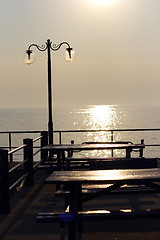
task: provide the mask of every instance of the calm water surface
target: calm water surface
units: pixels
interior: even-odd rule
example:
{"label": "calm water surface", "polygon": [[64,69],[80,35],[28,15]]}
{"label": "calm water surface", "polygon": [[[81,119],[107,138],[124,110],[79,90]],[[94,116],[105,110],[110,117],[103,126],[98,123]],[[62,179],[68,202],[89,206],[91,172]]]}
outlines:
{"label": "calm water surface", "polygon": [[[122,106],[100,105],[92,105],[88,106],[80,106],[58,107],[54,107],[54,113],[53,117],[54,121],[54,130],[73,130],[96,129],[110,129],[143,128],[160,128],[160,106],[156,105],[152,106]],[[47,130],[48,120],[47,108],[0,108],[0,119],[1,127],[0,131],[32,130]],[[146,143],[160,143],[159,138],[160,132],[140,132],[136,133],[126,132],[120,132],[114,134],[114,140],[126,140],[138,143],[143,137]],[[83,133],[79,134],[75,133],[67,134],[63,134],[62,141],[64,143],[70,143],[71,139],[74,139],[75,143],[80,143],[86,141],[110,141],[110,133],[103,132],[99,133]],[[38,135],[22,134],[13,134],[12,142],[13,146],[18,146],[22,144],[22,139],[26,137],[34,138]],[[159,152],[158,148],[149,149],[144,151],[147,156],[158,156]],[[8,139],[6,134],[0,134],[0,147],[8,145]],[[54,137],[54,142],[58,143],[58,136],[56,133]],[[95,153],[98,155],[103,154],[100,152]],[[115,154],[119,154],[118,150]],[[83,153],[86,155],[89,153]]]}

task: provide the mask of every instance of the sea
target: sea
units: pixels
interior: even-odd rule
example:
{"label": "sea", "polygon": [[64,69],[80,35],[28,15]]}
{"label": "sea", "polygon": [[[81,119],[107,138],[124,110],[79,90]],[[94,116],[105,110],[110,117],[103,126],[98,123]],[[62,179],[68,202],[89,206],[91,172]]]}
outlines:
{"label": "sea", "polygon": [[[160,105],[85,105],[81,106],[53,106],[53,127],[55,131],[66,130],[121,130],[114,132],[113,139],[115,141],[130,141],[134,143],[140,143],[141,139],[144,139],[146,145],[160,144],[160,131],[121,131],[127,129],[160,129]],[[15,131],[38,131],[47,130],[48,126],[48,113],[46,107],[33,107],[29,108],[25,107],[18,108],[0,108],[0,147],[2,148],[8,146],[9,142],[8,138],[8,134],[2,132]],[[73,139],[75,143],[80,143],[88,141],[99,141],[103,142],[107,141],[111,141],[111,132],[100,131],[102,132],[78,132],[62,133],[62,143],[66,143],[69,144]],[[12,133],[12,146],[15,147],[22,145],[24,138],[31,138],[33,139],[39,136],[39,134],[23,133]],[[160,157],[160,147],[156,146],[150,147],[145,147],[144,154],[147,157]],[[83,153],[83,155],[88,156],[89,154],[110,156],[110,152],[100,152],[87,153]],[[54,133],[54,143],[59,143],[59,133]],[[119,150],[115,151],[115,156],[120,154]],[[20,156],[17,155],[15,159],[17,160]],[[122,152],[123,157],[125,153]],[[136,155],[139,153],[132,153]]]}

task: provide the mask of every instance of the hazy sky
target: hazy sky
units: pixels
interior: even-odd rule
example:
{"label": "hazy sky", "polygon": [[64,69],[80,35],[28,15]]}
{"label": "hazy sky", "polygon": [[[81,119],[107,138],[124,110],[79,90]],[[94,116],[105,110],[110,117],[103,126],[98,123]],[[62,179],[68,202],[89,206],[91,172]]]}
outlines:
{"label": "hazy sky", "polygon": [[58,44],[63,41],[69,42],[76,52],[76,60],[72,63],[67,63],[64,59],[65,46],[56,52],[52,52],[52,74],[53,100],[55,105],[74,104],[99,104],[144,103],[160,103],[160,0],[82,0],[0,0],[0,28],[1,32],[0,49],[0,107],[7,106],[47,106],[47,52],[39,52],[35,47],[33,50],[36,56],[36,60],[33,64],[29,66],[24,63],[23,58],[25,51],[32,42],[41,45],[45,43],[48,38],[54,43]]}

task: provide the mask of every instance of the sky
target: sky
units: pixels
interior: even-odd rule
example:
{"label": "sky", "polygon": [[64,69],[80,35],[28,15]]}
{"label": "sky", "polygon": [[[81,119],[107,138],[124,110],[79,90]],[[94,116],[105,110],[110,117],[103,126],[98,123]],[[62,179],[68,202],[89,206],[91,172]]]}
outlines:
{"label": "sky", "polygon": [[160,98],[160,0],[59,0],[0,0],[0,28],[1,32],[0,49],[0,107],[24,107],[47,106],[47,52],[40,52],[34,46],[32,49],[36,57],[36,61],[31,65],[25,65],[23,58],[26,50],[30,44],[34,43],[40,45],[45,44],[48,38],[56,45],[66,40],[74,49],[76,53],[76,58],[74,62],[69,63],[64,60],[65,45],[57,51],[51,53],[52,57],[52,84],[53,104],[57,106],[60,105],[98,105],[103,104],[107,105],[128,104],[160,104]]}

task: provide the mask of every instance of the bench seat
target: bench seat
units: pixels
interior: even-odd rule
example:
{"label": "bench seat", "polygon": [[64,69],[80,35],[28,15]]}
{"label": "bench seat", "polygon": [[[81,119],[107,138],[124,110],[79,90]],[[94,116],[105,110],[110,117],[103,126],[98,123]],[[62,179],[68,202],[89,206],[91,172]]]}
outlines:
{"label": "bench seat", "polygon": [[[63,164],[59,167],[55,164],[42,164],[44,165],[40,165],[36,168],[40,170],[45,170],[49,169],[54,171],[62,169],[60,170],[66,170],[67,168],[68,167],[64,164]],[[83,162],[79,163],[71,163],[69,167],[69,170],[79,169],[83,169],[81,168],[85,169],[85,168],[89,169],[89,164],[86,162]]]}
{"label": "bench seat", "polygon": [[[131,194],[129,193],[134,192],[134,194],[143,193],[155,193],[159,192],[159,190],[149,186],[137,185],[132,186],[132,185],[126,185],[119,188],[110,192],[109,194],[113,195],[120,194]],[[97,185],[82,185],[82,194],[88,195],[86,194],[92,194],[97,193],[97,192],[107,188],[111,186],[111,184],[101,184]],[[55,196],[58,197],[64,197],[64,196],[69,194],[69,191],[64,189],[60,189],[55,192]]]}
{"label": "bench seat", "polygon": [[36,218],[36,222],[39,223],[49,223],[53,222],[68,223],[72,221],[82,221],[80,222],[89,221],[93,221],[108,220],[121,219],[119,220],[125,219],[129,219],[138,218],[136,219],[145,218],[159,218],[160,216],[160,209],[149,210],[145,211],[146,210],[138,211],[133,211],[130,209],[122,209],[118,211],[99,210],[83,211],[82,211],[77,214],[74,215],[69,212],[63,212],[43,213],[39,213],[37,217]]}
{"label": "bench seat", "polygon": [[114,159],[100,160],[94,160],[89,162],[90,167],[89,168],[90,170],[94,170],[115,169],[140,169],[153,168],[157,168],[158,166],[158,162],[159,158],[132,158],[128,159],[124,158],[120,159],[112,158]]}
{"label": "bench seat", "polygon": [[[85,158],[71,158],[69,162],[69,170],[79,169],[82,168],[82,169],[89,168],[90,170],[94,170],[115,169],[138,169],[153,168],[157,168],[158,166],[158,162],[159,158],[132,158],[128,159],[124,158],[106,157],[87,157]],[[56,163],[57,162],[46,162],[42,165],[40,165],[36,168],[41,169],[50,169],[54,171],[59,170],[59,169],[63,170],[67,169],[65,161],[59,168]]]}

